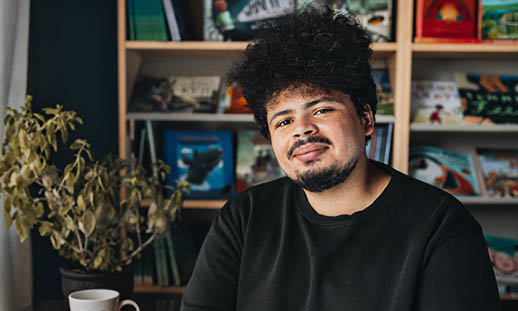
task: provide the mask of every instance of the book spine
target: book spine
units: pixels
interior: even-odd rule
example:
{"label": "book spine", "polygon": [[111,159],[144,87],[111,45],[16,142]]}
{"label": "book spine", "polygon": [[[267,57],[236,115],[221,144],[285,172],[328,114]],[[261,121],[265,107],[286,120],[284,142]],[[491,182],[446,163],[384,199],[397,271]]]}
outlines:
{"label": "book spine", "polygon": [[155,19],[157,23],[158,33],[158,40],[161,41],[168,41],[167,30],[167,28],[162,0],[156,0],[155,5],[156,10],[156,14]]}
{"label": "book spine", "polygon": [[181,281],[180,280],[179,271],[177,262],[175,254],[174,247],[171,230],[168,230],[166,234],[167,247],[168,249],[170,264],[172,272],[174,285],[176,286],[180,286]]}
{"label": "book spine", "polygon": [[155,258],[155,264],[157,280],[157,285],[160,286],[166,286],[163,271],[161,253],[161,240],[160,238],[156,238],[153,243],[153,246]]}
{"label": "book spine", "polygon": [[133,0],[128,0],[126,1],[127,7],[127,13],[128,25],[129,39],[132,40],[136,40],[135,22],[134,13],[134,5]]}
{"label": "book spine", "polygon": [[156,177],[158,173],[156,165],[157,163],[156,144],[155,146],[154,134],[152,125],[152,121],[148,120],[146,122],[146,129],[149,145],[150,154],[153,173]]}
{"label": "book spine", "polygon": [[172,0],[162,0],[165,15],[167,18],[167,23],[171,37],[172,42],[173,41],[181,41],[180,30],[179,32],[178,23],[175,14],[175,10],[171,1]]}
{"label": "book spine", "polygon": [[388,165],[390,165],[390,153],[392,149],[393,128],[394,124],[393,123],[389,123],[387,129],[386,146],[385,150],[384,161],[383,162]]}
{"label": "book spine", "polygon": [[166,242],[165,237],[161,237],[159,240],[160,246],[159,250],[161,262],[162,272],[164,285],[162,286],[168,286],[170,285],[169,281],[168,266],[166,251]]}

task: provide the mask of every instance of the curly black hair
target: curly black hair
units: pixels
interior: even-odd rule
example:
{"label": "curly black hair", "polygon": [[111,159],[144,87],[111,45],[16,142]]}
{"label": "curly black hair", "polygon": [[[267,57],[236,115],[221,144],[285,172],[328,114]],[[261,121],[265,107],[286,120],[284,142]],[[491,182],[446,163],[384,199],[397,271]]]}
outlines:
{"label": "curly black hair", "polygon": [[280,92],[289,88],[305,86],[326,92],[335,90],[349,95],[361,118],[369,109],[375,114],[377,102],[376,88],[372,78],[369,60],[372,53],[370,47],[371,39],[352,14],[335,11],[328,8],[322,10],[313,10],[309,9],[294,12],[279,18],[272,22],[265,23],[257,33],[256,38],[250,43],[240,59],[234,63],[227,75],[227,81],[241,88],[263,135],[270,138],[266,116],[266,106]]}

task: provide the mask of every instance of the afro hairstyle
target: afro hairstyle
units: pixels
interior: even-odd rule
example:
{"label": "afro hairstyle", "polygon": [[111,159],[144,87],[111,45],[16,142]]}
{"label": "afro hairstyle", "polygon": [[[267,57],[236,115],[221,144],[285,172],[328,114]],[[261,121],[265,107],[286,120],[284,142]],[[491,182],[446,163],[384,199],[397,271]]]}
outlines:
{"label": "afro hairstyle", "polygon": [[370,48],[371,38],[352,14],[333,10],[326,6],[323,10],[308,9],[287,14],[273,21],[264,23],[257,33],[256,37],[248,46],[240,58],[233,65],[227,74],[227,80],[233,85],[241,88],[245,98],[263,135],[270,138],[266,114],[268,103],[283,90],[302,87],[328,92],[334,90],[349,95],[360,117],[370,110],[375,114],[377,102],[376,88],[372,78],[369,60],[372,53]]}

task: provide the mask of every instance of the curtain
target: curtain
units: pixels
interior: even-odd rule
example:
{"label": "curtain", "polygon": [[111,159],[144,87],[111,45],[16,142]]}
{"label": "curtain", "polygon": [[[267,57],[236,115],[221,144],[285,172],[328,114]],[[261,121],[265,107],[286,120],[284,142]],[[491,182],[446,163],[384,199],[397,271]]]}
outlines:
{"label": "curtain", "polygon": [[[4,140],[4,130],[3,121],[7,107],[20,108],[24,103],[26,94],[27,78],[29,26],[29,14],[30,0],[0,0],[0,123],[0,141]],[[3,197],[0,204],[0,310],[19,310],[31,304],[32,300],[32,267],[30,238],[21,243],[13,228],[6,230],[3,212]]]}

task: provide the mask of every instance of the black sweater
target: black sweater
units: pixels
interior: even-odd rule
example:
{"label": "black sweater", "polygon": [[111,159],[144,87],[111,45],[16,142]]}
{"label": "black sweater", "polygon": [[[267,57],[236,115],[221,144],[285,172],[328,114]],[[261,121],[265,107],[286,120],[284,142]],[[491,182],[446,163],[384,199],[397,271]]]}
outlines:
{"label": "black sweater", "polygon": [[373,311],[388,310],[401,311],[412,310],[471,311],[500,309],[497,287],[480,226],[456,198],[438,189],[388,168],[392,175],[390,183],[373,204],[355,214],[332,217],[320,215],[309,205],[303,190],[289,179],[285,178],[251,188],[226,204],[209,231],[201,251],[192,277],[185,291],[181,311],[217,310],[270,311],[310,310],[321,311],[342,310]]}

